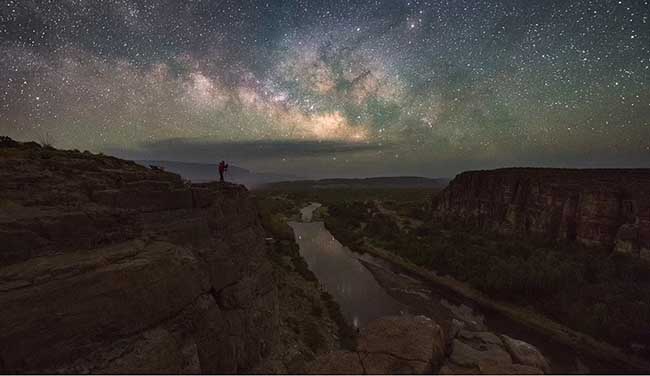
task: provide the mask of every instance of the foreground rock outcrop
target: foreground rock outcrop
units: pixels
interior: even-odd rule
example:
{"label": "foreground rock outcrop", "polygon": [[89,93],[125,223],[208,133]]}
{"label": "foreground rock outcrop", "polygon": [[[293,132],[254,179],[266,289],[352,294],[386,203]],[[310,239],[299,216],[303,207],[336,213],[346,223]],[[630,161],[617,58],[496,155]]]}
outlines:
{"label": "foreground rock outcrop", "polygon": [[361,330],[356,351],[336,351],[321,355],[308,365],[306,372],[313,374],[429,374],[433,373],[448,374],[542,374],[551,372],[548,362],[536,348],[528,343],[489,332],[481,322],[473,321],[473,325],[469,325],[467,321],[454,320],[454,324],[450,330],[445,331],[434,321],[424,316],[404,316],[383,317],[372,322]]}
{"label": "foreground rock outcrop", "polygon": [[378,319],[368,324],[359,337],[356,351],[338,351],[323,355],[319,357],[309,365],[307,372],[319,374],[426,374],[438,369],[445,354],[445,341],[443,332],[440,326],[432,320],[423,316],[391,316]]}
{"label": "foreground rock outcrop", "polygon": [[545,357],[533,346],[525,342],[513,339],[504,335],[500,336],[485,330],[477,331],[461,328],[452,340],[449,356],[440,370],[440,374],[537,374],[550,373],[550,367]]}
{"label": "foreground rock outcrop", "polygon": [[595,169],[591,170],[527,168],[512,168],[487,171],[473,171],[461,173],[453,179],[447,188],[433,199],[433,213],[436,218],[453,219],[504,233],[518,233],[562,241],[575,241],[587,246],[602,247],[650,259],[650,169]]}
{"label": "foreground rock outcrop", "polygon": [[3,137],[0,142],[0,318],[0,373],[42,372],[143,373],[237,373],[252,369],[274,344],[278,323],[277,290],[257,212],[245,188],[229,184],[188,184],[177,175],[107,156],[41,147],[34,143],[18,143]]}

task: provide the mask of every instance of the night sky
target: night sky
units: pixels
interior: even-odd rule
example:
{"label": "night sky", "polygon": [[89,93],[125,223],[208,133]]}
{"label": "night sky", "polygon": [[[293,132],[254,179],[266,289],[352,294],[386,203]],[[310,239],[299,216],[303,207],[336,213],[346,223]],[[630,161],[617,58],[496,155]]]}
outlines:
{"label": "night sky", "polygon": [[392,175],[451,176],[463,170],[509,166],[650,167],[650,4],[644,0],[544,1],[483,0],[415,1],[389,0],[254,1],[242,0],[203,1],[1,0],[0,6],[0,133],[21,140],[50,140],[57,147],[109,153],[128,158],[215,162],[222,158],[257,171],[281,172],[310,177]]}

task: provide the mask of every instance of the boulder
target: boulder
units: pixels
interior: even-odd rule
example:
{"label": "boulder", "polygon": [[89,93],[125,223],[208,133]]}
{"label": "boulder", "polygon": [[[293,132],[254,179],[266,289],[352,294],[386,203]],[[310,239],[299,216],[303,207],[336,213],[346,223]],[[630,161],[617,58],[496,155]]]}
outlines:
{"label": "boulder", "polygon": [[357,351],[339,351],[321,355],[306,367],[308,373],[325,374],[426,374],[437,370],[445,355],[445,341],[441,327],[429,318],[422,316],[415,316],[406,315],[400,316],[383,317],[371,322],[362,331],[357,340]]}
{"label": "boulder", "polygon": [[538,349],[532,345],[523,341],[511,338],[506,335],[501,336],[505,345],[506,350],[510,353],[515,363],[517,363],[533,367],[541,370],[546,373],[550,373],[551,370],[548,362]]}
{"label": "boulder", "polygon": [[450,361],[460,366],[470,368],[478,368],[480,362],[485,360],[492,361],[502,364],[512,364],[512,359],[509,353],[502,348],[501,346],[493,344],[482,344],[475,347],[455,339],[452,346],[452,351],[450,357]]}
{"label": "boulder", "polygon": [[427,374],[433,372],[430,363],[412,359],[403,359],[390,354],[368,353],[364,354],[360,354],[361,361],[365,370],[369,374]]}
{"label": "boulder", "polygon": [[336,351],[324,354],[318,357],[308,365],[305,371],[306,374],[328,374],[345,375],[363,374],[365,373],[358,353],[349,351]]}
{"label": "boulder", "polygon": [[505,364],[490,360],[483,360],[478,363],[480,373],[487,375],[538,375],[545,373],[541,370],[531,366],[519,364]]}
{"label": "boulder", "polygon": [[495,334],[491,332],[483,331],[475,332],[466,330],[462,330],[458,333],[458,337],[462,339],[465,342],[474,342],[491,344],[498,345],[503,345],[502,340]]}
{"label": "boulder", "polygon": [[485,331],[486,329],[483,316],[474,312],[472,308],[464,304],[456,305],[449,302],[445,299],[441,299],[440,303],[444,306],[450,310],[456,321],[456,325],[463,328],[474,331]]}
{"label": "boulder", "polygon": [[472,367],[463,367],[448,361],[443,364],[438,373],[442,375],[462,375],[477,374],[480,372],[476,368]]}
{"label": "boulder", "polygon": [[509,375],[532,374],[544,374],[541,370],[532,367],[519,364],[506,364],[485,360],[479,362],[478,368],[472,367],[463,367],[450,362],[445,363],[440,369],[439,374],[452,375],[484,374],[487,375]]}
{"label": "boulder", "polygon": [[358,339],[358,352],[360,353],[362,362],[367,373],[425,373],[438,368],[445,354],[445,341],[442,329],[432,320],[423,316],[406,316],[384,317],[369,323]]}

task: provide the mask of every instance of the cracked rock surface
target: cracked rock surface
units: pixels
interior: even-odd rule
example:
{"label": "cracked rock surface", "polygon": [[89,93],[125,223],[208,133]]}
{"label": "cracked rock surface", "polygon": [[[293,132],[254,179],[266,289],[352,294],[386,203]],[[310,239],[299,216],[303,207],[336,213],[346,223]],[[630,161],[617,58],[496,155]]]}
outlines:
{"label": "cracked rock surface", "polygon": [[650,169],[583,169],[525,168],[505,168],[485,171],[469,171],[458,174],[433,202],[433,216],[437,218],[450,218],[477,225],[485,229],[508,234],[519,234],[527,236],[539,236],[549,240],[576,242],[588,247],[605,248],[650,260],[650,197],[647,193],[650,189]]}
{"label": "cracked rock surface", "polygon": [[34,143],[0,142],[0,347],[0,373],[236,373],[251,370],[274,344],[278,323],[278,303],[275,277],[268,258],[264,235],[253,201],[244,187],[226,183],[189,184],[174,174],[111,157],[83,152],[43,148]]}
{"label": "cracked rock surface", "polygon": [[444,356],[445,344],[443,332],[439,325],[427,317],[406,315],[384,317],[373,321],[361,331],[356,351],[340,351],[323,355],[319,357],[308,367],[309,373],[337,374],[352,373],[377,374],[417,374],[430,373],[438,367]]}
{"label": "cracked rock surface", "polygon": [[[505,336],[500,337],[493,333],[483,330],[478,331],[470,330],[464,327],[446,334],[454,338],[447,338],[440,326],[432,320],[423,316],[402,315],[379,318],[371,323],[359,333],[357,351],[337,351],[324,354],[316,358],[307,368],[307,373],[316,374],[429,374],[433,373],[448,374],[542,374],[549,371],[548,363],[541,353],[531,345]],[[527,355],[522,358],[517,352]]]}
{"label": "cracked rock surface", "polygon": [[[542,374],[550,372],[550,367],[546,359],[536,347],[523,341],[517,340],[504,335],[499,336],[486,330],[480,319],[470,321],[470,325],[462,321],[454,320],[455,330],[450,331],[450,345],[448,349],[448,355],[439,371],[440,374]],[[481,323],[478,327],[474,324],[477,322]]]}

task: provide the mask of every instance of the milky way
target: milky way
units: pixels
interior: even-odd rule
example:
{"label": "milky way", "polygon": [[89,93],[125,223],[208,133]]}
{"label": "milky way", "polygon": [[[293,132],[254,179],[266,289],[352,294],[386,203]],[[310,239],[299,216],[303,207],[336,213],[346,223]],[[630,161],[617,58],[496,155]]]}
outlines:
{"label": "milky way", "polygon": [[650,165],[650,33],[648,1],[512,1],[386,1],[248,1],[244,0],[194,1],[9,0],[0,4],[0,133],[22,140],[50,140],[56,147],[107,152],[126,157],[206,161],[224,158],[254,169],[310,176],[357,176],[411,174],[446,177],[465,169],[524,165],[569,167],[629,167]]}

